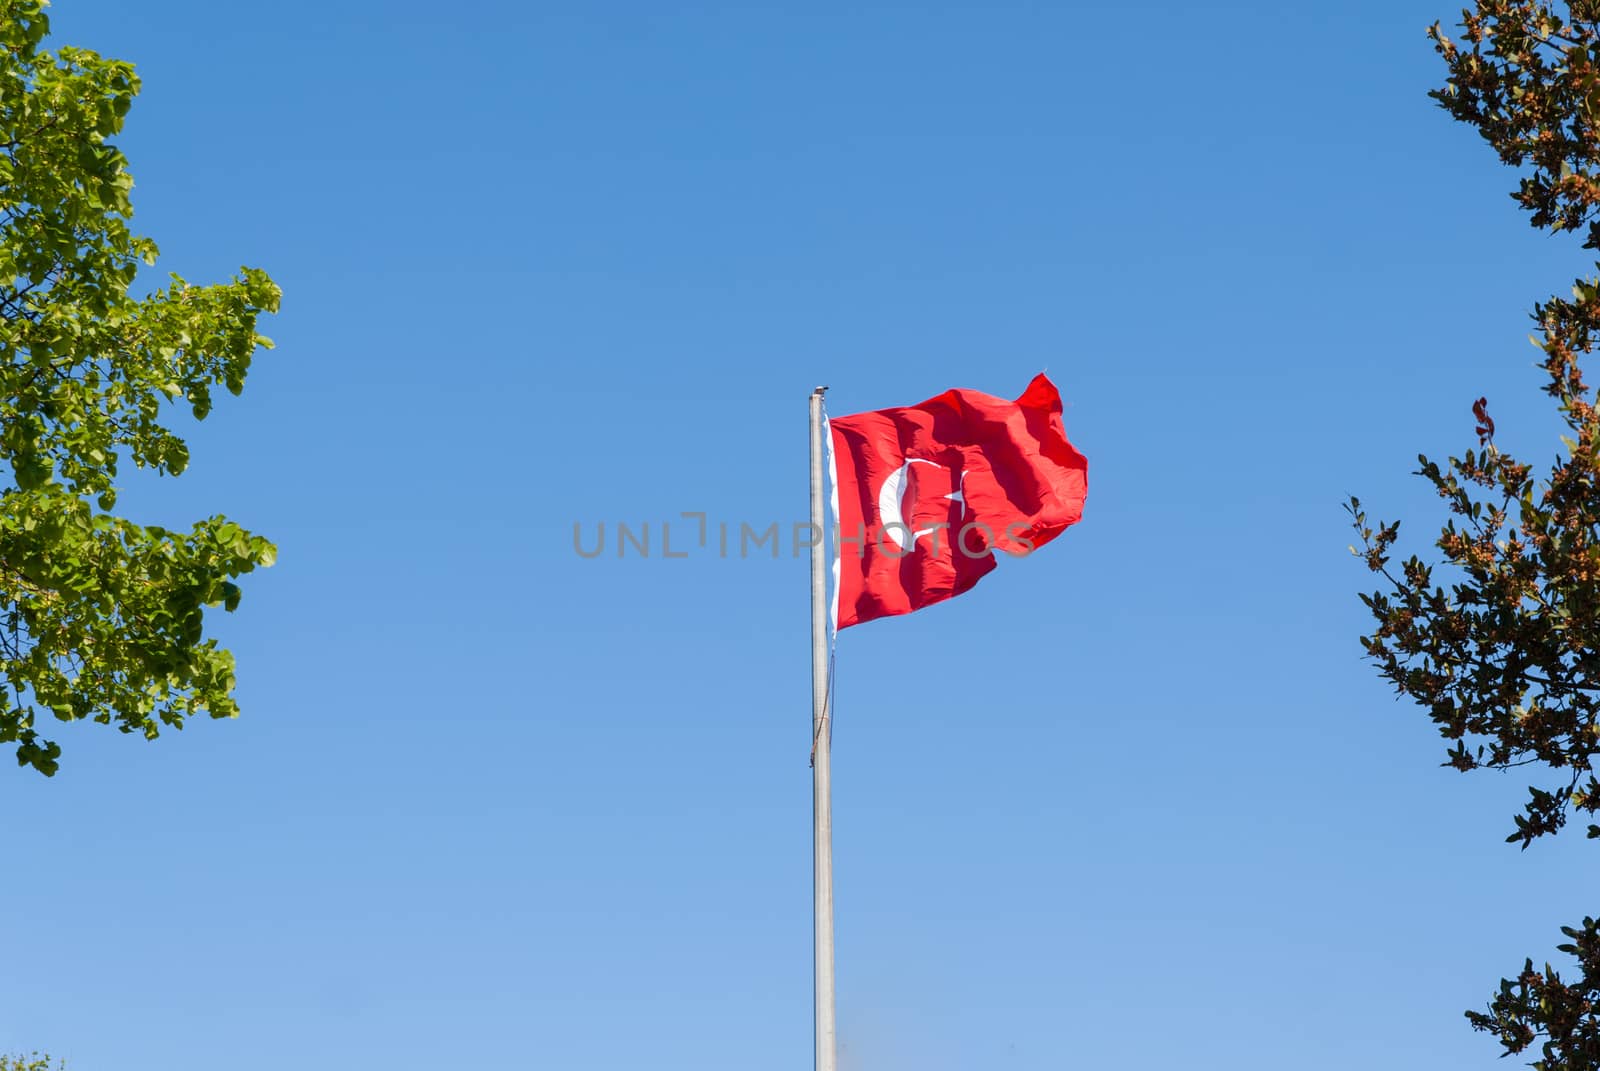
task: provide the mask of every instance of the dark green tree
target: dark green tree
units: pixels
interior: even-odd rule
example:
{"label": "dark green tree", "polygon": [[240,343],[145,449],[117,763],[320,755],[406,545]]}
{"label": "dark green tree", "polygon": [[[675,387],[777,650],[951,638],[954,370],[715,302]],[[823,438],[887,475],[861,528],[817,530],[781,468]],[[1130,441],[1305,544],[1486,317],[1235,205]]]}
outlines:
{"label": "dark green tree", "polygon": [[277,310],[280,291],[263,271],[247,268],[226,285],[196,286],[173,274],[163,287],[137,296],[132,289],[141,266],[156,263],[157,246],[129,229],[131,179],[123,153],[112,143],[140,87],[132,66],[77,48],[45,49],[48,26],[43,0],[0,0],[0,679],[0,743],[15,743],[18,762],[48,775],[56,771],[60,748],[40,734],[39,715],[66,721],[89,718],[149,738],[195,714],[235,716],[233,657],[204,635],[204,608],[238,605],[237,577],[274,560],[272,544],[218,515],[179,533],[114,516],[118,468],[124,461],[176,477],[188,464],[188,448],[168,424],[178,404],[204,419],[218,385],[238,394],[256,348],[271,344],[255,331],[258,315]]}
{"label": "dark green tree", "polygon": [[[1546,470],[1518,460],[1494,445],[1494,424],[1482,399],[1475,406],[1478,443],[1442,465],[1422,456],[1419,473],[1434,487],[1448,511],[1431,560],[1393,561],[1399,524],[1370,523],[1358,500],[1350,504],[1367,565],[1386,580],[1381,590],[1362,597],[1377,622],[1363,647],[1397,691],[1423,705],[1448,743],[1447,764],[1463,771],[1525,767],[1542,773],[1507,840],[1524,846],[1562,829],[1572,813],[1594,816],[1600,807],[1594,760],[1600,752],[1600,411],[1582,368],[1600,336],[1600,276],[1577,279],[1570,298],[1556,297],[1534,308],[1546,391],[1566,425],[1563,450]],[[1585,248],[1600,249],[1600,0],[1482,0],[1462,14],[1460,42],[1433,26],[1429,33],[1449,70],[1448,82],[1432,95],[1453,118],[1471,125],[1521,177],[1514,197],[1539,228],[1583,235]],[[1577,960],[1580,976],[1572,981],[1530,959],[1516,978],[1505,980],[1485,1010],[1466,1013],[1474,1028],[1496,1034],[1508,1055],[1539,1045],[1543,1071],[1600,1070],[1600,929],[1587,918],[1558,949]]]}

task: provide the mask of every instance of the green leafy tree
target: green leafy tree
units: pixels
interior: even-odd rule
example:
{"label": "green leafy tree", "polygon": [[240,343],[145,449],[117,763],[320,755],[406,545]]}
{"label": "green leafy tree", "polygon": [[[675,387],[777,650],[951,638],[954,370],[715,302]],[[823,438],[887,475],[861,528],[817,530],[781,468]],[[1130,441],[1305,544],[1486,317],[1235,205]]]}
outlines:
{"label": "green leafy tree", "polygon": [[0,1055],[0,1071],[65,1071],[66,1066],[64,1062],[52,1063],[48,1054],[36,1053],[26,1056],[8,1056]]}
{"label": "green leafy tree", "polygon": [[87,718],[150,738],[202,711],[216,718],[235,716],[233,657],[204,634],[204,608],[238,605],[237,577],[274,560],[272,544],[218,515],[179,533],[114,516],[118,467],[125,462],[176,477],[188,464],[188,448],[168,424],[179,405],[203,419],[211,409],[214,387],[240,392],[254,351],[271,343],[255,331],[257,317],[278,307],[279,290],[263,271],[247,268],[226,285],[196,286],[173,274],[162,288],[137,297],[131,290],[141,266],[156,263],[156,245],[129,230],[131,179],[123,153],[112,143],[140,87],[132,66],[78,48],[45,49],[48,26],[43,0],[0,0],[0,487],[0,743],[15,743],[19,764],[54,774],[61,748],[40,734],[41,713],[66,722]]}

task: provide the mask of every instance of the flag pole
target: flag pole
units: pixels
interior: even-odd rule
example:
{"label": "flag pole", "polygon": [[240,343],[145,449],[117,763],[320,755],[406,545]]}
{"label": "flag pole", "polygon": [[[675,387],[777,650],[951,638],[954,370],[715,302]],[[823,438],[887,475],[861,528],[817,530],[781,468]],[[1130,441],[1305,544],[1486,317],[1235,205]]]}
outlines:
{"label": "flag pole", "polygon": [[837,1054],[835,1020],[831,796],[831,739],[828,652],[827,572],[824,530],[824,439],[822,405],[826,387],[817,387],[809,398],[810,442],[810,519],[814,542],[811,551],[811,615],[813,720],[814,872],[814,973],[815,1071],[836,1071]]}

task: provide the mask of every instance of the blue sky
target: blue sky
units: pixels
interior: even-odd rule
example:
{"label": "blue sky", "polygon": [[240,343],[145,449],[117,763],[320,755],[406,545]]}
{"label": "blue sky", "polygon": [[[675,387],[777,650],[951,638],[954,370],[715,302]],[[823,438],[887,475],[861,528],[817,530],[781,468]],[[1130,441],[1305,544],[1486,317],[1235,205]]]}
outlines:
{"label": "blue sky", "polygon": [[1560,447],[1526,340],[1528,308],[1589,268],[1575,242],[1532,232],[1507,196],[1515,177],[1425,97],[1441,73],[1422,30],[1459,6],[1442,2],[1147,4],[1125,15],[1100,4],[277,4],[58,0],[55,39],[136,61],[146,84],[121,143],[133,161],[138,228],[192,281],[265,266],[286,292],[246,391],[193,430],[184,479],[131,482],[119,508],[173,526],[219,510],[278,541],[279,564],[249,579],[241,611],[213,625],[239,656],[242,717],[143,742],[94,725],[61,727],[62,773],[0,772],[7,828],[0,1050],[49,1049],[80,1071],[336,1068],[806,1069],[811,1062],[809,691],[805,560],[576,556],[573,524],[802,520],[806,508],[805,395],[825,382],[834,414],[915,402],[954,385],[1014,397],[1041,368],[1062,388],[1068,432],[1092,464],[1085,521],[1035,557],[1008,562],[963,598],[841,636],[835,745],[839,1011],[844,1071],[1016,1071],[1074,1066],[1321,1069],[1507,1066],[1460,1018],[1527,956],[1552,956],[1560,925],[1594,912],[1595,850],[1572,835],[1521,853],[1501,843],[1527,781],[1441,770],[1442,743],[1359,659],[1363,587],[1340,502],[1356,492],[1421,548],[1438,512],[1413,463],[1472,443],[1471,399],[1487,394],[1505,448],[1543,459]]}

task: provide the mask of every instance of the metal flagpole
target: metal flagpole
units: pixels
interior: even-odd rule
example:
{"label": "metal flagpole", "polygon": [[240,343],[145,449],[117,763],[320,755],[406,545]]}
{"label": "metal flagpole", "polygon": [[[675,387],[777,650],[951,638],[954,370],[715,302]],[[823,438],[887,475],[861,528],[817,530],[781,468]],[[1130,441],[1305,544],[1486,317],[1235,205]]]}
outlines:
{"label": "metal flagpole", "polygon": [[837,1058],[835,1020],[831,800],[831,741],[828,652],[827,566],[825,557],[824,516],[824,440],[822,406],[825,387],[817,387],[809,398],[810,438],[810,518],[814,542],[811,551],[811,618],[813,711],[814,891],[815,1071],[836,1071]]}

